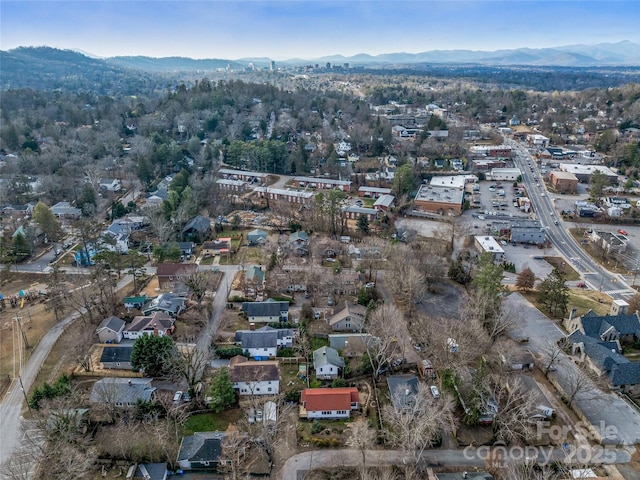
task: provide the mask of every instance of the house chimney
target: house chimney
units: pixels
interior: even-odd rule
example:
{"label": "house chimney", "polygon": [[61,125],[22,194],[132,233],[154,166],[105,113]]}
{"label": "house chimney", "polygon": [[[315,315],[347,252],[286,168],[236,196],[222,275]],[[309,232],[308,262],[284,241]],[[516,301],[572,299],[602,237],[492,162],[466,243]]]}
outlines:
{"label": "house chimney", "polygon": [[255,323],[251,322],[249,325],[249,330],[254,331],[256,328]]}
{"label": "house chimney", "polygon": [[153,326],[153,334],[154,336],[158,336],[159,334],[158,328],[156,323],[154,323]]}
{"label": "house chimney", "polygon": [[569,320],[570,321],[572,320],[577,310],[576,308],[572,308],[570,313]]}

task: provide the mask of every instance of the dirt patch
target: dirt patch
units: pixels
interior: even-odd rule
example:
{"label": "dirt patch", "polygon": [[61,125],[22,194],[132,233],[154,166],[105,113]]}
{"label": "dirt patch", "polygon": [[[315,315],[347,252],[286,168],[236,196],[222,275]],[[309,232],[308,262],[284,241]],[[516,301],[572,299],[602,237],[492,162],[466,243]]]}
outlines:
{"label": "dirt patch", "polygon": [[[46,309],[43,296],[38,294],[39,291],[46,292],[46,285],[40,282],[44,278],[40,275],[11,274],[10,280],[4,279],[5,283],[0,290],[4,298],[4,308],[0,308],[0,377],[13,376],[14,362],[18,365],[21,349],[23,363],[27,361],[33,350],[47,331],[56,323],[54,314]],[[28,347],[25,344],[16,319],[20,321]],[[19,295],[20,291],[26,292],[24,298]],[[12,308],[10,298],[16,299]]]}

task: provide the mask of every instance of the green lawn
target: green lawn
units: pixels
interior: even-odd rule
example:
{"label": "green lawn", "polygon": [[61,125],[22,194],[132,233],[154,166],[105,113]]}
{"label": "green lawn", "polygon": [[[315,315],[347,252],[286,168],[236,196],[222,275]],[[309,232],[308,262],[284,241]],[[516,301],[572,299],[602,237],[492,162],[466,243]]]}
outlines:
{"label": "green lawn", "polygon": [[555,257],[545,256],[544,259],[555,268],[564,274],[567,281],[575,281],[580,279],[580,275],[569,265],[566,263],[562,257]]}
{"label": "green lawn", "polygon": [[[579,316],[585,314],[588,310],[592,310],[597,314],[602,316],[607,314],[610,308],[611,300],[608,296],[599,292],[591,290],[575,289],[569,290],[568,311],[573,308],[577,308],[576,315]],[[528,300],[543,313],[551,318],[553,318],[549,312],[538,302],[537,297],[538,293],[535,291],[519,292]],[[603,302],[598,302],[599,298]]]}
{"label": "green lawn", "polygon": [[196,432],[221,431],[226,430],[229,424],[237,422],[243,415],[243,411],[239,408],[231,410],[227,410],[217,414],[213,413],[204,413],[193,415],[187,419],[183,428],[183,435],[191,435]]}

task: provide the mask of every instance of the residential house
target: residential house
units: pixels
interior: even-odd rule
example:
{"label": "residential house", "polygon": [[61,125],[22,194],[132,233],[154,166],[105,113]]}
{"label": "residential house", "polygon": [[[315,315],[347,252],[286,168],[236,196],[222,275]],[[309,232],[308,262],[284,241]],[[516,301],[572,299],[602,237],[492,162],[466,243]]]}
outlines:
{"label": "residential house", "polygon": [[356,387],[350,387],[346,388],[325,388],[305,389],[301,392],[300,409],[299,417],[310,419],[350,418],[351,411],[359,409],[359,393]]}
{"label": "residential house", "polygon": [[379,197],[375,202],[373,206],[377,212],[388,212],[390,208],[392,208],[395,200],[395,196],[386,194]]}
{"label": "residential house", "polygon": [[101,248],[112,252],[116,252],[122,254],[127,254],[129,249],[129,240],[130,236],[129,233],[114,233],[108,230],[103,233],[99,243]]}
{"label": "residential house", "polygon": [[67,218],[76,219],[81,217],[82,213],[81,209],[77,208],[71,206],[70,202],[62,201],[64,202],[59,202],[51,207],[51,210],[54,215],[59,218]]}
{"label": "residential house", "polygon": [[209,218],[199,215],[188,221],[184,228],[181,231],[183,239],[196,242],[200,242],[209,236],[211,232],[211,223]]}
{"label": "residential house", "polygon": [[309,254],[309,237],[307,233],[303,231],[296,231],[290,235],[288,240],[291,250],[295,253],[301,256],[305,256]]}
{"label": "residential house", "polygon": [[243,356],[236,356],[230,360],[229,379],[233,384],[234,389],[242,396],[251,395],[279,395],[280,379],[279,365],[278,361],[251,361]]}
{"label": "residential house", "polygon": [[611,308],[619,313],[606,316],[599,316],[590,311],[581,317],[569,318],[565,323],[566,328],[573,333],[566,339],[572,349],[572,354],[582,363],[595,373],[606,378],[613,388],[632,394],[640,392],[640,362],[632,362],[622,355],[622,343],[628,344],[636,342],[640,337],[640,313],[628,314],[621,301],[623,308],[616,304]]}
{"label": "residential house", "polygon": [[313,363],[316,379],[333,379],[338,378],[345,365],[345,361],[338,353],[335,349],[325,346],[313,351]]}
{"label": "residential house", "polygon": [[123,300],[123,304],[129,313],[133,309],[140,309],[147,301],[147,295],[140,295],[142,296],[126,297]]}
{"label": "residential house", "polygon": [[175,317],[186,309],[186,305],[187,299],[171,293],[164,293],[159,296],[151,300],[142,307],[141,311],[143,315],[150,315],[155,312],[165,313],[171,317]]}
{"label": "residential house", "polygon": [[408,375],[391,375],[387,378],[387,382],[389,390],[389,395],[395,410],[400,411],[410,407],[415,398],[418,394],[418,378],[414,375],[406,374]]}
{"label": "residential house", "polygon": [[125,480],[166,480],[169,474],[168,472],[167,463],[142,463],[133,465],[128,470]]}
{"label": "residential house", "polygon": [[196,273],[198,267],[196,264],[188,263],[183,264],[181,263],[163,263],[158,265],[156,272],[160,289],[166,290],[167,289],[173,289],[180,284],[186,284],[191,276]]}
{"label": "residential house", "polygon": [[266,326],[256,330],[240,330],[235,332],[235,343],[241,346],[243,352],[256,359],[275,357],[278,349],[292,346],[294,333],[293,329],[276,329]]}
{"label": "residential house", "polygon": [[261,245],[265,243],[267,239],[267,232],[261,229],[255,229],[247,233],[247,240],[250,246]]}
{"label": "residential house", "polygon": [[126,324],[124,320],[114,316],[112,316],[103,320],[96,330],[96,334],[98,335],[100,343],[120,343],[123,337],[123,332]]}
{"label": "residential house", "polygon": [[123,331],[123,337],[126,339],[134,340],[144,335],[160,335],[158,336],[171,335],[175,329],[175,319],[161,312],[157,311],[149,315],[135,316],[131,322],[126,325]]}
{"label": "residential house", "polygon": [[186,256],[184,257],[189,257],[194,254],[196,245],[192,242],[178,242],[178,248],[180,249],[181,255]]}
{"label": "residential house", "polygon": [[231,239],[229,236],[224,238],[220,238],[211,241],[207,241],[202,244],[202,248],[201,253],[205,258],[212,256],[226,254],[231,251]]}
{"label": "residential house", "polygon": [[256,266],[250,266],[245,270],[244,277],[245,283],[248,285],[252,285],[260,287],[264,284],[265,278],[265,274],[260,267]]}
{"label": "residential house", "polygon": [[121,181],[117,179],[101,179],[99,183],[99,187],[104,190],[106,190],[112,192],[116,192],[120,191],[122,187],[121,185]]}
{"label": "residential house", "polygon": [[567,339],[573,356],[581,363],[598,376],[605,377],[613,388],[634,395],[640,393],[640,362],[632,362],[621,354],[619,341],[601,341],[596,338],[586,335],[579,330],[575,330]]}
{"label": "residential house", "polygon": [[90,402],[93,404],[109,404],[119,408],[132,408],[136,406],[139,401],[152,401],[155,397],[156,388],[151,386],[152,378],[120,378],[106,377],[95,382],[90,394]]}
{"label": "residential house", "polygon": [[333,331],[347,331],[358,332],[362,330],[367,312],[366,307],[346,301],[345,302],[344,306],[329,318],[328,322]]}
{"label": "residential house", "polygon": [[634,343],[640,339],[640,314],[637,312],[629,315],[626,308],[621,308],[617,313],[604,316],[599,316],[591,310],[580,317],[570,318],[565,322],[567,330],[571,332],[578,330],[584,334],[601,342],[617,342],[626,344],[630,344]]}
{"label": "residential house", "polygon": [[131,358],[133,351],[133,345],[120,345],[118,346],[104,346],[100,361],[103,369],[113,369],[132,370]]}
{"label": "residential house", "polygon": [[329,334],[329,346],[334,349],[341,351],[344,356],[351,357],[357,354],[361,354],[367,351],[367,346],[372,342],[374,337],[367,333],[338,333],[334,334]]}
{"label": "residential house", "polygon": [[263,302],[243,302],[242,307],[242,311],[246,313],[248,321],[254,323],[287,322],[289,318],[289,302],[283,301],[277,301],[270,299]]}
{"label": "residential house", "polygon": [[221,463],[221,458],[223,447],[223,442],[226,435],[224,432],[214,431],[216,432],[197,432],[190,436],[186,436],[182,438],[179,451],[177,458],[177,463],[180,469],[185,470],[210,470],[215,471]]}

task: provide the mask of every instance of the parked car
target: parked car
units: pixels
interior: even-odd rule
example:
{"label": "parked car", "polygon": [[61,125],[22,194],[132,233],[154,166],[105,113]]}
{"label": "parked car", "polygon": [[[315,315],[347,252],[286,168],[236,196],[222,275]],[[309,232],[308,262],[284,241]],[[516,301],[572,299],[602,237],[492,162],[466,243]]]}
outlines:
{"label": "parked car", "polygon": [[256,420],[255,415],[255,410],[253,407],[249,409],[248,414],[248,422],[251,424],[255,423]]}
{"label": "parked car", "polygon": [[182,391],[176,391],[173,398],[173,403],[175,404],[179,404],[182,399],[183,393]]}
{"label": "parked car", "polygon": [[587,288],[587,287],[586,283],[582,282],[579,282],[577,285],[578,288]]}
{"label": "parked car", "polygon": [[622,235],[626,235],[628,234],[627,231],[626,231],[622,229],[618,229],[617,232]]}
{"label": "parked car", "polygon": [[260,407],[256,412],[256,422],[258,423],[262,423],[263,419],[263,411]]}
{"label": "parked car", "polygon": [[440,398],[440,393],[437,387],[435,386],[431,386],[430,388],[432,396],[436,399]]}

